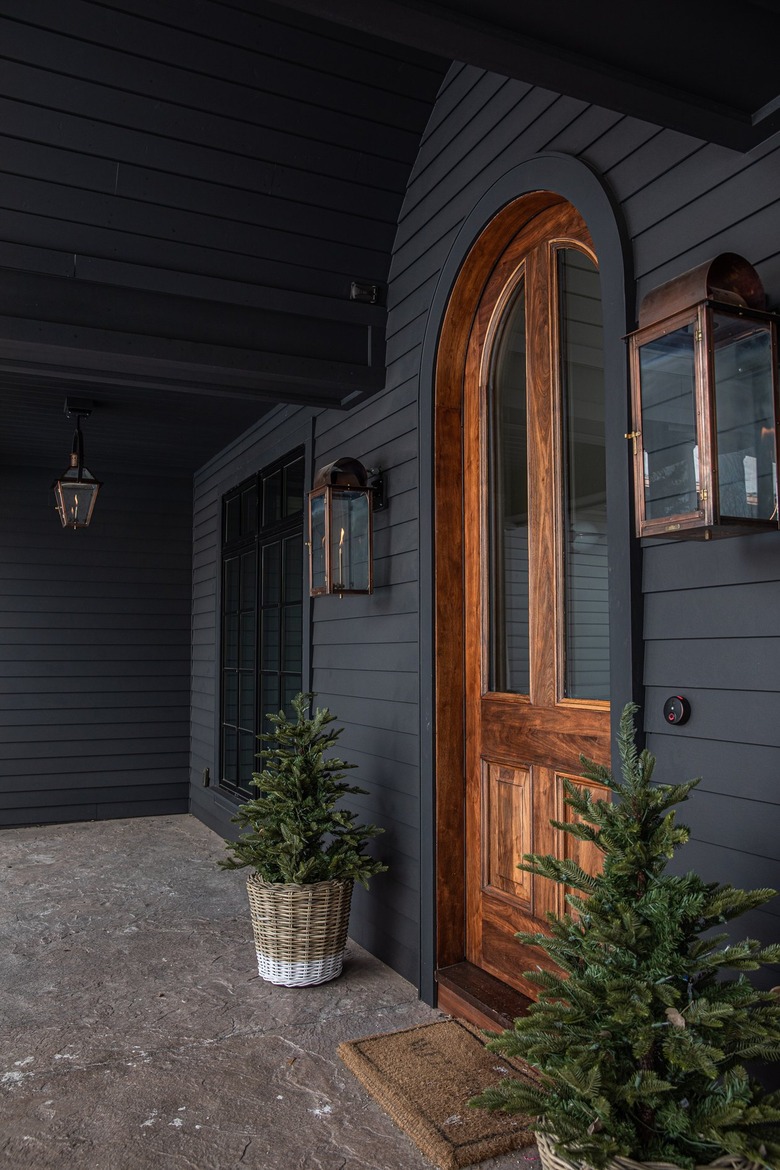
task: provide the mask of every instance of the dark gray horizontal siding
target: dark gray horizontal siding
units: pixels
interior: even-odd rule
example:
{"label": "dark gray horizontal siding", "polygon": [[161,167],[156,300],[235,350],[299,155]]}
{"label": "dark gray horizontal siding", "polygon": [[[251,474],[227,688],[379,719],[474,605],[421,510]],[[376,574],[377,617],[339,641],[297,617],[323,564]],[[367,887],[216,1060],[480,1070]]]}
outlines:
{"label": "dark gray horizontal siding", "polygon": [[369,792],[353,801],[361,818],[378,824],[386,831],[371,847],[389,864],[390,872],[376,879],[369,894],[356,896],[351,925],[352,936],[414,980],[418,978],[419,892],[419,746],[418,723],[417,414],[416,385],[391,380],[387,389],[351,411],[300,412],[289,409],[277,411],[233,444],[196,475],[193,550],[194,579],[191,791],[193,812],[223,833],[229,833],[230,801],[202,785],[203,768],[215,769],[217,760],[216,667],[219,650],[216,623],[220,496],[241,479],[302,442],[315,428],[311,471],[339,456],[350,455],[384,472],[389,506],[375,515],[375,592],[371,597],[315,598],[311,608],[311,683],[318,705],[330,707],[343,730],[338,751],[358,768],[351,778]]}
{"label": "dark gray horizontal siding", "polygon": [[[456,63],[445,79],[422,142],[400,218],[390,277],[387,344],[388,386],[418,382],[421,348],[430,328],[429,309],[443,267],[462,224],[488,188],[522,162],[548,150],[580,158],[603,177],[621,211],[632,246],[640,296],[652,286],[722,251],[738,251],[758,267],[772,302],[780,303],[780,150],[775,139],[747,155]],[[780,539],[776,534],[705,543],[645,542],[644,567],[646,659],[644,724],[658,760],[658,777],[672,781],[702,774],[702,784],[680,816],[693,825],[694,841],[680,856],[680,865],[699,867],[708,878],[748,885],[780,883],[776,841],[780,827],[780,792],[776,784],[780,759],[780,655]],[[662,719],[663,698],[680,691],[690,697],[693,713],[689,724],[671,730]],[[777,939],[776,907],[754,916],[761,937]],[[386,640],[401,636],[403,616],[384,617]],[[366,616],[355,637],[377,638]]]}
{"label": "dark gray horizontal siding", "polygon": [[[189,611],[191,484],[189,479],[137,480],[131,484],[107,474],[90,529],[76,532],[62,530],[47,490],[52,471],[40,469],[16,473],[0,523],[0,826],[178,812],[188,809],[188,695],[190,624]],[[158,513],[156,524],[149,524],[144,509]]]}
{"label": "dark gray horizontal siding", "polygon": [[315,467],[345,453],[383,471],[388,507],[375,514],[375,591],[371,597],[318,597],[313,605],[312,684],[319,704],[330,707],[344,730],[338,746],[342,757],[358,765],[353,777],[369,794],[353,801],[362,819],[379,824],[385,832],[374,844],[374,851],[387,862],[390,871],[373,880],[370,891],[355,900],[351,928],[355,938],[416,983],[419,976],[419,796],[418,615],[419,607],[416,383],[404,378],[397,365],[387,367],[387,390],[347,414],[331,411],[318,415],[315,436]]}

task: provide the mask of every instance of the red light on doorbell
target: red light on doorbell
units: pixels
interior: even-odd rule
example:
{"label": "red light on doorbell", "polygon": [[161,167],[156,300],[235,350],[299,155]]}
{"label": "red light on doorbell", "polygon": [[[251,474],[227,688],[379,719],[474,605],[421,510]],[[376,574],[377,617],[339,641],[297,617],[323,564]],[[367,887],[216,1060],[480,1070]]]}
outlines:
{"label": "red light on doorbell", "polygon": [[690,705],[687,699],[682,696],[677,695],[669,698],[665,702],[663,711],[665,722],[669,724],[680,725],[688,721],[691,711]]}

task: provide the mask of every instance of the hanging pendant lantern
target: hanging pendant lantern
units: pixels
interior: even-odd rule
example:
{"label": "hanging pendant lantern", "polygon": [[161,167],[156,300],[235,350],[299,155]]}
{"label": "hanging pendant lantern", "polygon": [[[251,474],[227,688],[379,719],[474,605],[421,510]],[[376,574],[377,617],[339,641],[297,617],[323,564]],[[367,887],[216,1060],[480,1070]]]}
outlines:
{"label": "hanging pendant lantern", "polygon": [[90,416],[93,404],[87,402],[71,403],[66,399],[65,412],[68,417],[76,416],[76,430],[74,434],[69,466],[59,479],[55,480],[52,485],[55,495],[55,505],[63,527],[76,529],[87,527],[91,521],[95,503],[101,484],[84,465],[83,438],[81,431],[81,419]]}

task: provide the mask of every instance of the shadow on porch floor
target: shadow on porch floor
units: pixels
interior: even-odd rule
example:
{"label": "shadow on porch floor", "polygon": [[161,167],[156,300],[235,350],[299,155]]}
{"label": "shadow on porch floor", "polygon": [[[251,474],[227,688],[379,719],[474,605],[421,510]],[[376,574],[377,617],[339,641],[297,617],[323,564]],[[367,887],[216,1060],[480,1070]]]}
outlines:
{"label": "shadow on porch floor", "polygon": [[[0,922],[0,1164],[44,1170],[369,1170],[425,1170],[430,1164],[359,1086],[335,1054],[339,1041],[439,1018],[439,1013],[420,1003],[412,986],[351,941],[342,977],[318,988],[274,988],[257,977],[243,876],[215,868],[224,851],[220,838],[189,815],[167,817],[6,830],[0,833],[0,865],[4,885]],[[536,1169],[535,1149],[481,1163],[483,1170]]]}

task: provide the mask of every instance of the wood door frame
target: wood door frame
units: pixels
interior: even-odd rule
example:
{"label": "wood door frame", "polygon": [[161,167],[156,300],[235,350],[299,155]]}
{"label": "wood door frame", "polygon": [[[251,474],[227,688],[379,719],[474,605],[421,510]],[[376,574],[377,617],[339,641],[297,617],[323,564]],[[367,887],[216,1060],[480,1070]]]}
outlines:
{"label": "wood door frame", "polygon": [[[462,723],[455,708],[459,697],[445,686],[441,698],[436,688],[437,669],[435,564],[452,555],[446,541],[437,541],[435,521],[452,523],[446,509],[434,507],[440,489],[459,507],[457,484],[446,484],[458,472],[442,459],[442,440],[458,420],[437,419],[438,408],[452,411],[453,396],[442,391],[437,403],[437,367],[452,372],[453,365],[441,359],[442,327],[460,276],[480,288],[480,272],[469,260],[476,242],[491,230],[495,241],[513,231],[497,222],[510,214],[519,229],[524,217],[514,204],[541,191],[553,191],[573,204],[584,217],[593,240],[601,274],[605,372],[607,391],[606,448],[610,540],[621,553],[611,571],[609,584],[613,721],[626,701],[643,702],[641,547],[635,536],[631,488],[632,466],[624,433],[631,430],[628,366],[623,337],[634,328],[635,287],[632,245],[619,206],[607,182],[587,162],[568,154],[546,152],[516,161],[501,159],[469,180],[469,207],[455,230],[439,268],[427,311],[419,362],[419,512],[420,610],[419,633],[420,675],[420,920],[418,986],[421,999],[434,1006],[438,998],[437,970],[464,959],[462,844],[447,840],[440,831],[443,805],[453,806],[463,799],[463,771],[459,763]],[[452,811],[446,819],[457,833],[460,818]],[[457,332],[448,331],[448,344],[457,345]],[[468,312],[468,297],[459,297],[460,308]]]}
{"label": "wood door frame", "polygon": [[[433,360],[432,467],[433,625],[432,657],[435,721],[432,763],[434,790],[432,825],[435,843],[434,886],[435,941],[433,957],[436,970],[462,963],[465,953],[465,694],[464,595],[463,488],[461,471],[463,464],[462,407],[464,372],[476,306],[499,257],[514,237],[540,213],[570,201],[560,194],[536,189],[498,209],[461,261],[442,313],[443,320]],[[642,607],[630,604],[639,594],[637,545],[630,547],[630,468],[625,446],[615,446],[618,433],[622,436],[628,416],[627,367],[622,338],[625,331],[625,256],[613,216],[609,218],[608,277],[620,276],[619,291],[605,307],[605,337],[611,324],[613,350],[608,362],[613,372],[623,367],[623,377],[613,378],[612,417],[606,436],[611,453],[613,491],[617,489],[618,506],[613,511],[620,545],[625,549],[627,571],[616,584],[620,600],[613,643],[620,658],[613,688],[613,719],[618,717],[622,703],[641,696],[641,642],[636,636]],[[601,262],[599,233],[590,230]],[[603,225],[607,219],[601,206],[597,217]]]}

